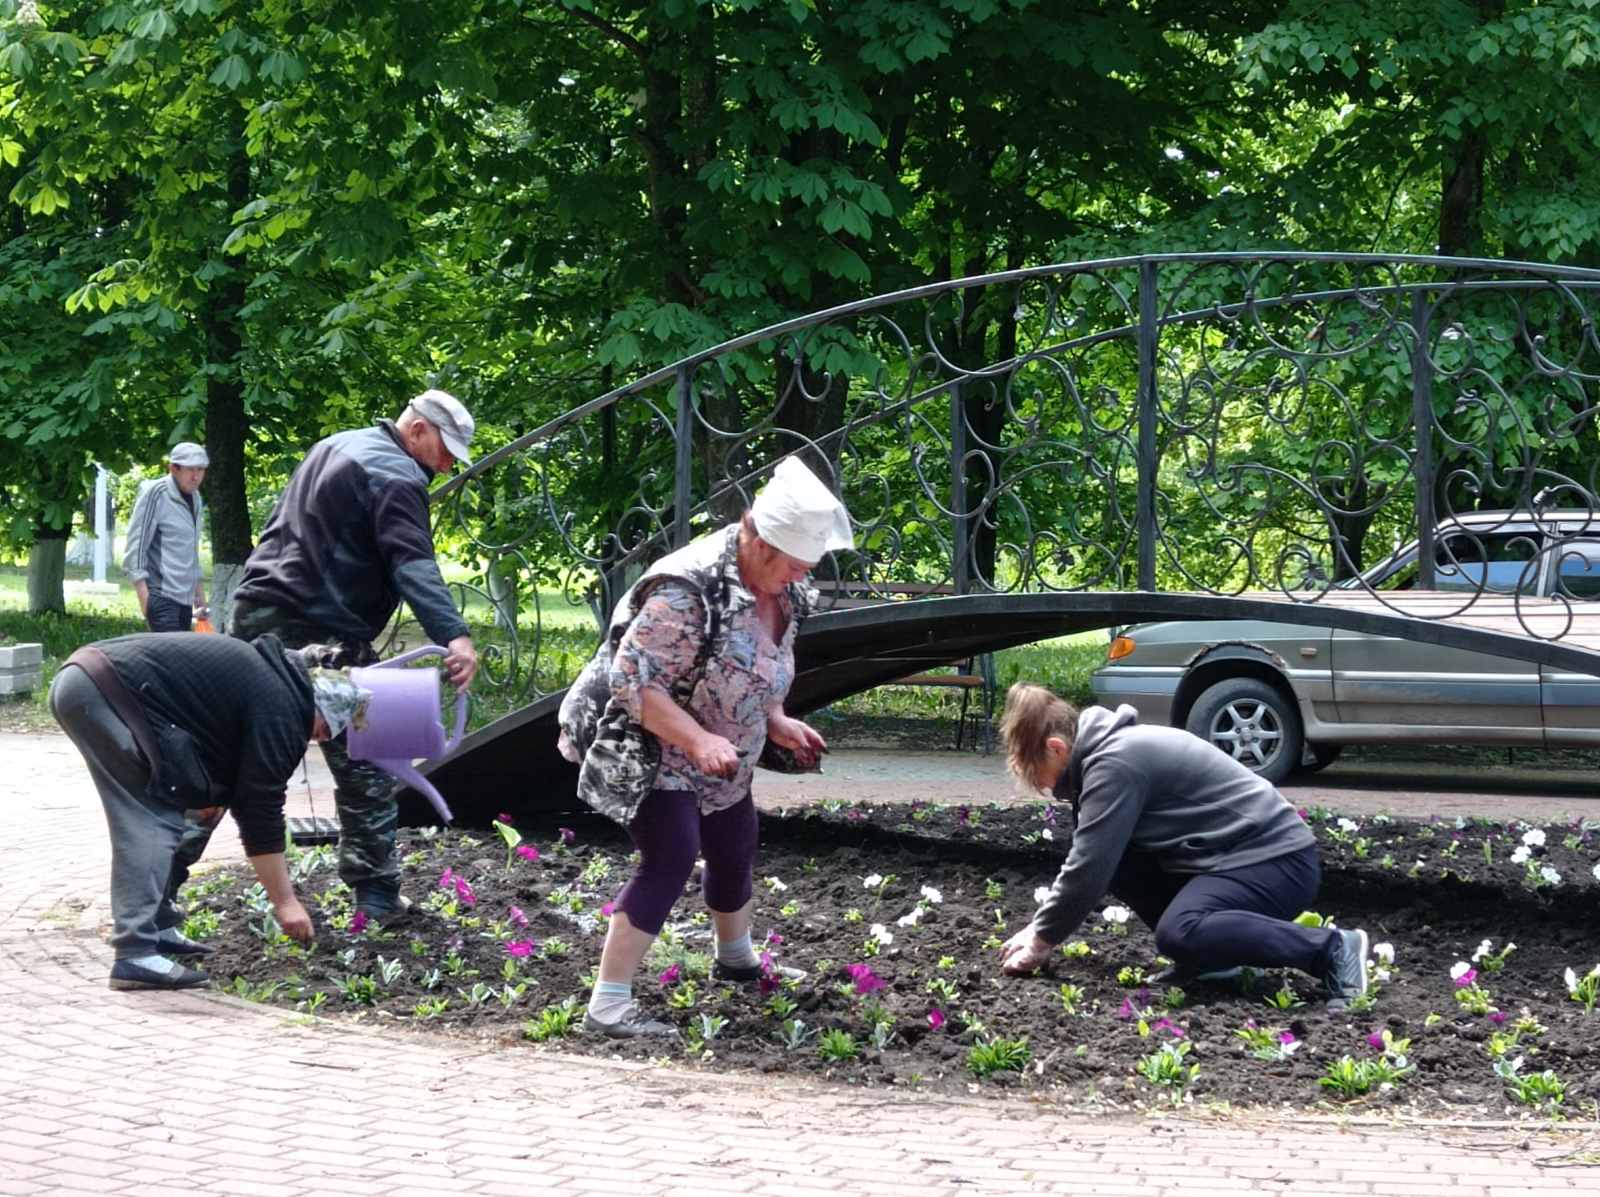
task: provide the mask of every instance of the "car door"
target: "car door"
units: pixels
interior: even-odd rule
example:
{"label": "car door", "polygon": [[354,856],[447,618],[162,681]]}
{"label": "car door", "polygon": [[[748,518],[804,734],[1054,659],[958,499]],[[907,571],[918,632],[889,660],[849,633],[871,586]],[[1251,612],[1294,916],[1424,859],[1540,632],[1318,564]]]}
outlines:
{"label": "car door", "polygon": [[[1541,693],[1547,746],[1600,746],[1600,676],[1570,673],[1543,666],[1541,670]],[[1600,618],[1600,539],[1578,539],[1554,547],[1549,555],[1553,558],[1551,593],[1568,601],[1587,618]]]}
{"label": "car door", "polygon": [[[1399,638],[1337,630],[1331,641],[1334,700],[1341,724],[1415,729],[1415,739],[1450,739],[1450,729],[1470,730],[1470,739],[1517,744],[1543,743],[1539,668],[1528,662]],[[1509,593],[1520,587],[1535,589],[1540,539],[1536,530],[1503,528],[1490,532],[1458,532],[1439,537],[1436,560],[1436,588],[1469,596],[1480,584],[1490,591]],[[1403,730],[1392,738],[1407,739]]]}

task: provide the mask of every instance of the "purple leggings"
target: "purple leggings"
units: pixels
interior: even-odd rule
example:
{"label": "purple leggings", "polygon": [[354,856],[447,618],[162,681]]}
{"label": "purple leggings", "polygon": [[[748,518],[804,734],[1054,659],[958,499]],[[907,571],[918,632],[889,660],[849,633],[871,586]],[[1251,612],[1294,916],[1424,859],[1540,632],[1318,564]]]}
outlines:
{"label": "purple leggings", "polygon": [[657,789],[647,796],[627,829],[642,857],[634,874],[615,898],[615,908],[627,914],[635,928],[657,935],[690,876],[698,856],[704,856],[702,891],[707,908],[720,914],[738,911],[750,900],[759,824],[751,796],[733,806],[710,814],[700,814],[696,792]]}

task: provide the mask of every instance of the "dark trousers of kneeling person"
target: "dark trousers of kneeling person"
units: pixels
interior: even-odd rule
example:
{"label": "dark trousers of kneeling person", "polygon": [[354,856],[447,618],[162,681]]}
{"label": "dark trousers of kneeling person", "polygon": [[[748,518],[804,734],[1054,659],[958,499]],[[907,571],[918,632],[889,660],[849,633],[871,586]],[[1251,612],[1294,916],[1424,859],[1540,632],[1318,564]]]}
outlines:
{"label": "dark trousers of kneeling person", "polygon": [[1304,927],[1291,921],[1314,903],[1320,886],[1320,857],[1315,845],[1249,866],[1210,874],[1179,874],[1163,870],[1158,856],[1136,851],[1126,851],[1108,889],[1154,931],[1157,949],[1186,973],[1195,974],[1241,966],[1295,968],[1320,979],[1329,973],[1339,935],[1333,929]]}
{"label": "dark trousers of kneeling person", "polygon": [[[111,896],[113,927],[110,942],[117,960],[142,960],[162,954],[157,914],[162,905],[174,854],[185,827],[184,811],[152,801],[147,794],[152,770],[129,728],[87,673],[74,664],[61,667],[51,686],[49,700],[52,713],[84,757],[104,808],[112,847]],[[205,981],[205,973],[182,969],[179,978],[194,985]]]}

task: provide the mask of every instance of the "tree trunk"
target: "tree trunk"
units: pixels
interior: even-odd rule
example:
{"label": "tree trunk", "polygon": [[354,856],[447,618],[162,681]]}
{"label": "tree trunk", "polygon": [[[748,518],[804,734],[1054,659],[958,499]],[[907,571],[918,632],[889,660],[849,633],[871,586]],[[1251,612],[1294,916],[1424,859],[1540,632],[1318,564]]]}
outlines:
{"label": "tree trunk", "polygon": [[29,556],[27,580],[28,613],[35,615],[50,612],[64,615],[64,571],[68,529],[36,529],[34,543]]}
{"label": "tree trunk", "polygon": [[[246,301],[243,265],[233,264],[218,282],[200,315],[207,339],[206,448],[211,461],[203,488],[210,514],[210,530],[214,568],[211,597],[214,621],[226,626],[232,592],[253,545],[245,481],[245,451],[249,430],[239,358],[244,339],[240,313]],[[233,141],[228,180],[228,203],[235,212],[249,200],[249,160],[245,151],[243,110],[234,105],[229,112]]]}

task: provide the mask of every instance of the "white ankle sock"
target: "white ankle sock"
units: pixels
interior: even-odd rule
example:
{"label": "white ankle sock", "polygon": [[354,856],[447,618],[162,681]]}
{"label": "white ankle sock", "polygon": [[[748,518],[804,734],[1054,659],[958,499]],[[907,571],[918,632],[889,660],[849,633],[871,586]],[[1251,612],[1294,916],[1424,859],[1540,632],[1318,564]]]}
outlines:
{"label": "white ankle sock", "polygon": [[631,1001],[631,983],[597,981],[591,993],[588,1005],[588,1013],[598,1021],[604,1023],[611,1023],[616,1021]]}
{"label": "white ankle sock", "polygon": [[179,967],[176,963],[161,955],[153,954],[131,958],[124,958],[127,963],[134,965],[165,975],[172,973]]}
{"label": "white ankle sock", "polygon": [[716,960],[725,965],[748,968],[759,964],[759,959],[754,951],[751,937],[748,932],[738,939],[723,941],[719,940],[716,945]]}

